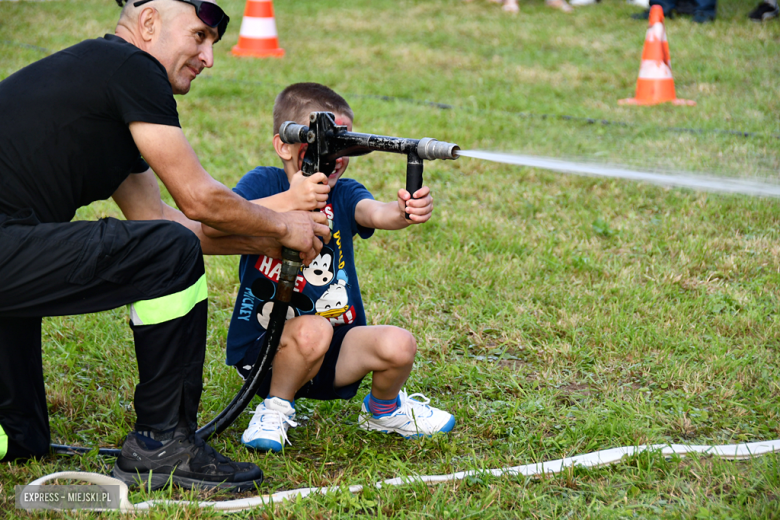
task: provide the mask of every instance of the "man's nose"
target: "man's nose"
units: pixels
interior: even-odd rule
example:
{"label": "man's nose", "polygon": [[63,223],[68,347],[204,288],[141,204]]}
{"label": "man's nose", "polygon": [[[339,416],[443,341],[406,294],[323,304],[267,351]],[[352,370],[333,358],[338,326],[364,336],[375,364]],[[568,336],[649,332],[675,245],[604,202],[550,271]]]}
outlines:
{"label": "man's nose", "polygon": [[205,67],[209,68],[213,67],[214,61],[213,51],[213,47],[211,43],[207,43],[201,51],[200,58]]}

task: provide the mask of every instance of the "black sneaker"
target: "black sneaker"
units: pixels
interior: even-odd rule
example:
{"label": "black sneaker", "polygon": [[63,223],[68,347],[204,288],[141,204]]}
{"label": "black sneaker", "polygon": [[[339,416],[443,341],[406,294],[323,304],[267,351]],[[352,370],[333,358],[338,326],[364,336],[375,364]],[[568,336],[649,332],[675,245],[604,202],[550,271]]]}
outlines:
{"label": "black sneaker", "polygon": [[777,6],[773,6],[766,2],[761,2],[755,9],[748,14],[748,18],[753,21],[758,22],[762,22],[776,17],[780,14],[780,10]]}
{"label": "black sneaker", "polygon": [[[631,18],[638,20],[648,20],[650,11],[649,9],[648,9],[641,12],[632,14]],[[670,11],[664,13],[664,19],[674,19],[675,17],[674,12],[670,10]]]}
{"label": "black sneaker", "polygon": [[239,492],[253,489],[263,481],[263,471],[253,463],[234,462],[222,455],[195,434],[191,434],[185,429],[176,429],[173,439],[163,444],[132,432],[127,437],[111,474],[129,486],[139,484],[146,487],[151,480],[151,489],[159,489],[171,482],[188,489],[219,489]]}

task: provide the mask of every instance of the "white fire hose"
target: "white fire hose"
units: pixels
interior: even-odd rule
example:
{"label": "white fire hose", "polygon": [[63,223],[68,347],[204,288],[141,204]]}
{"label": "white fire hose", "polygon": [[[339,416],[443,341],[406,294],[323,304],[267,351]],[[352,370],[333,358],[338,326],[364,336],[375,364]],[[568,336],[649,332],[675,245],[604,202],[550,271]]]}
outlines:
{"label": "white fire hose", "polygon": [[[559,473],[568,468],[574,467],[593,468],[617,463],[625,457],[639,454],[646,451],[656,452],[665,456],[695,453],[733,460],[748,459],[780,451],[780,440],[771,440],[751,443],[715,446],[697,445],[644,445],[632,447],[619,447],[552,461],[498,469],[482,470],[474,470],[443,475],[422,476],[414,475],[386,480],[375,484],[378,489],[384,486],[398,486],[414,483],[424,483],[431,484],[463,479],[470,476],[490,475],[494,476],[519,475],[530,477]],[[97,485],[120,486],[120,501],[119,510],[125,512],[145,511],[157,506],[174,504],[204,508],[211,508],[216,511],[235,512],[313,494],[325,494],[342,490],[340,487],[301,488],[248,498],[216,502],[198,501],[152,500],[133,504],[128,500],[128,488],[122,481],[102,474],[74,471],[56,472],[40,478],[28,484],[38,486],[57,479],[79,481]],[[360,493],[365,487],[361,485],[353,485],[348,488],[351,493]]]}

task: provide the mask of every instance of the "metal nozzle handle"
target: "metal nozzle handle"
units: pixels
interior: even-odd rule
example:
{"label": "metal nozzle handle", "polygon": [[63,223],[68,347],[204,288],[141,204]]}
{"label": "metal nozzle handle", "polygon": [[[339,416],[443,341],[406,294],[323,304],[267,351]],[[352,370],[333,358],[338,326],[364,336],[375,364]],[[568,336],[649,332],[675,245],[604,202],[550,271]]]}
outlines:
{"label": "metal nozzle handle", "polygon": [[437,141],[436,139],[430,138],[424,138],[419,141],[417,152],[421,159],[427,160],[442,159],[457,159],[460,147],[456,144]]}
{"label": "metal nozzle handle", "polygon": [[279,133],[281,139],[283,143],[288,144],[306,143],[308,140],[309,127],[295,123],[294,121],[286,121],[280,126]]}

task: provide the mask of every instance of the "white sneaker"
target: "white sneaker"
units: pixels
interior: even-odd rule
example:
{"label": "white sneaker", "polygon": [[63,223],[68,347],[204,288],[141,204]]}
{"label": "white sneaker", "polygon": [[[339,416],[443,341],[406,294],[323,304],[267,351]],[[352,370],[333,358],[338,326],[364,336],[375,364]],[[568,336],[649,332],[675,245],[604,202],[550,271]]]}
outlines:
{"label": "white sneaker", "polygon": [[600,0],[569,0],[569,4],[576,7],[581,6],[591,5],[600,2]]}
{"label": "white sneaker", "polygon": [[287,435],[287,431],[290,426],[294,427],[298,424],[294,421],[295,415],[295,410],[289,401],[276,397],[272,397],[264,400],[256,409],[248,427],[242,435],[242,443],[247,446],[258,450],[278,452],[282,450],[285,443],[290,444]]}
{"label": "white sneaker", "polygon": [[[455,419],[453,415],[445,411],[429,406],[430,399],[419,393],[408,395],[402,390],[399,395],[400,401],[399,407],[390,415],[377,418],[370,412],[368,404],[369,396],[364,399],[358,422],[359,428],[370,431],[379,431],[387,433],[393,432],[401,435],[406,438],[422,436],[430,436],[435,433],[451,431],[455,423]],[[418,396],[421,400],[416,400],[412,398]]]}

